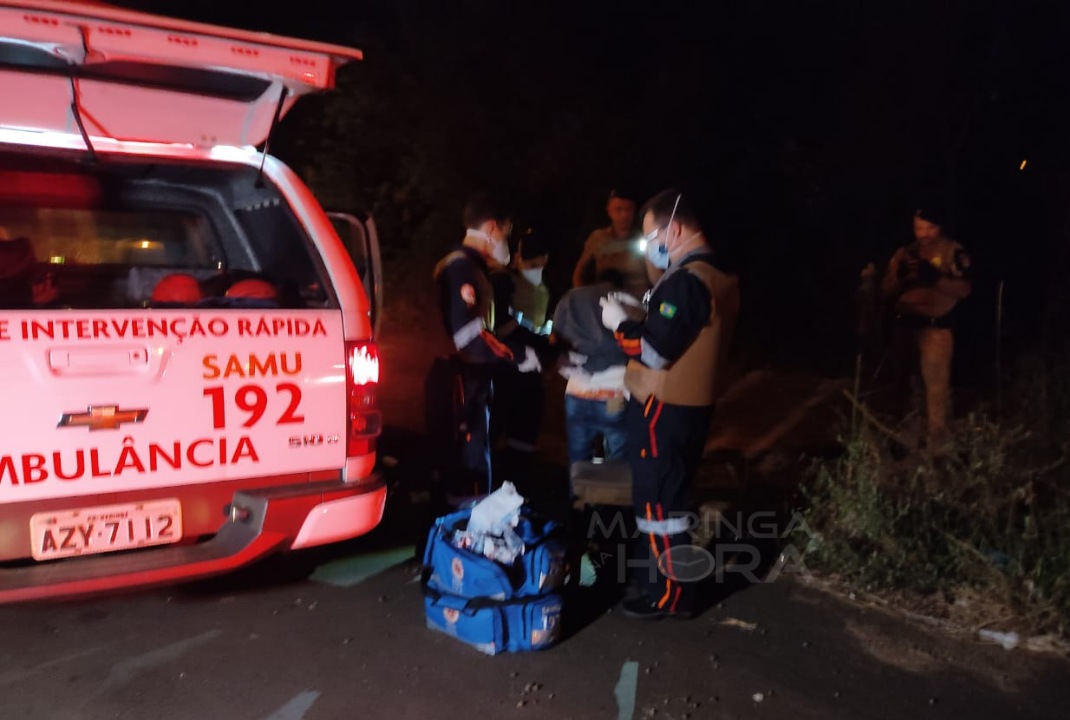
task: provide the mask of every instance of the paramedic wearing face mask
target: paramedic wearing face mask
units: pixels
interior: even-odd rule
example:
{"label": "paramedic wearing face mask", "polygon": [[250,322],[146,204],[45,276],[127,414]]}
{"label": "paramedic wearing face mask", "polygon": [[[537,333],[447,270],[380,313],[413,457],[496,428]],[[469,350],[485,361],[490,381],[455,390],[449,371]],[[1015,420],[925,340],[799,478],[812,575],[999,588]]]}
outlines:
{"label": "paramedic wearing face mask", "polygon": [[738,281],[715,268],[712,250],[692,210],[679,192],[667,189],[645,204],[641,215],[647,256],[654,265],[666,271],[652,289],[644,317],[636,317],[637,309],[611,295],[603,300],[602,320],[629,357],[624,379],[630,398],[627,410],[628,457],[633,479],[633,502],[639,533],[630,564],[641,595],[623,600],[622,613],[631,618],[655,619],[667,616],[688,617],[695,609],[696,581],[684,547],[690,545],[690,483],[702,458],[717,392],[717,377],[735,322],[739,304]]}
{"label": "paramedic wearing face mask", "polygon": [[514,365],[524,373],[541,369],[534,349],[523,346],[520,353],[515,353],[494,334],[496,312],[506,312],[507,308],[496,308],[488,271],[490,266],[507,266],[510,260],[508,238],[511,228],[509,216],[489,193],[476,193],[466,204],[463,215],[466,231],[462,244],[439,261],[433,273],[444,325],[455,346],[463,383],[463,398],[460,410],[460,466],[456,477],[445,477],[447,502],[455,506],[469,498],[490,492],[497,481],[491,472],[490,415],[493,395],[492,380],[496,365]]}
{"label": "paramedic wearing face mask", "polygon": [[[492,271],[490,275],[495,294],[496,318],[495,334],[518,356],[524,355],[527,347],[535,348],[542,364],[547,364],[550,351],[548,318],[549,290],[543,281],[543,273],[549,258],[548,248],[539,235],[530,229],[519,239],[513,266]],[[541,422],[544,397],[541,367],[530,372],[521,372],[516,366],[500,365],[495,369],[492,421],[492,447],[496,447],[504,433],[504,447],[499,475],[524,489]]]}

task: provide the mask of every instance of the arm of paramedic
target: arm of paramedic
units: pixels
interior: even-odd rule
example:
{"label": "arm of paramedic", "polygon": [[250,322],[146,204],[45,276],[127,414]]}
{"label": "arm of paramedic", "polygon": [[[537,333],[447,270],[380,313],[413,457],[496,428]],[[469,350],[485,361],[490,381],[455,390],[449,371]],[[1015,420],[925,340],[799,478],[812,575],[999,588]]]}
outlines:
{"label": "arm of paramedic", "polygon": [[627,320],[621,323],[615,334],[618,343],[628,356],[653,369],[665,369],[679,359],[709,321],[711,309],[711,299],[708,289],[700,280],[689,272],[676,272],[669,282],[663,283],[658,292],[652,297],[646,318],[642,321]]}
{"label": "arm of paramedic", "polygon": [[502,269],[490,273],[489,277],[494,295],[494,325],[493,332],[498,338],[505,340],[520,327],[511,311],[513,296],[515,292],[515,283],[512,273],[506,269]]}
{"label": "arm of paramedic", "polygon": [[443,279],[449,299],[449,329],[455,346],[459,352],[470,360],[478,362],[512,361],[512,353],[494,335],[479,310],[484,299],[478,296],[480,284],[476,269],[466,263],[456,262],[443,269]]}

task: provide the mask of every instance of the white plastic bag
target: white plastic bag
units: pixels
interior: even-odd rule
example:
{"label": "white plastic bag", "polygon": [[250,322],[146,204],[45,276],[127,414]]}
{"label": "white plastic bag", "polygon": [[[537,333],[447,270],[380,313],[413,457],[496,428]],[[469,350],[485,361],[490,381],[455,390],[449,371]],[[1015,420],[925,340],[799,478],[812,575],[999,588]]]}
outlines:
{"label": "white plastic bag", "polygon": [[488,495],[473,506],[468,524],[468,532],[472,534],[500,534],[500,530],[506,527],[515,527],[518,521],[520,509],[526,499],[518,493],[513,483],[506,481],[501,487]]}
{"label": "white plastic bag", "polygon": [[501,487],[477,503],[472,509],[465,533],[468,540],[468,546],[474,551],[503,564],[510,564],[525,551],[523,542],[513,529],[519,523],[519,512],[526,499],[516,491],[513,483],[506,481]]}

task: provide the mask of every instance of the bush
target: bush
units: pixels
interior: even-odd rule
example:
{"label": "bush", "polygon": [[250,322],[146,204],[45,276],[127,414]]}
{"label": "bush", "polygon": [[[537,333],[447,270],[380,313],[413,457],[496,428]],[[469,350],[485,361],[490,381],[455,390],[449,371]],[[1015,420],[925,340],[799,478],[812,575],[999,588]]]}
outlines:
{"label": "bush", "polygon": [[981,415],[973,415],[952,424],[949,451],[933,457],[913,456],[897,461],[886,438],[869,426],[844,443],[844,452],[837,458],[814,464],[803,487],[805,506],[800,510],[814,536],[805,539],[807,567],[837,574],[855,586],[874,592],[901,590],[950,597],[969,587],[1008,607],[1035,632],[1058,632],[1065,635],[1070,627],[1070,498],[1065,447],[1053,450],[1048,438],[1039,438],[1020,425],[1001,424]]}

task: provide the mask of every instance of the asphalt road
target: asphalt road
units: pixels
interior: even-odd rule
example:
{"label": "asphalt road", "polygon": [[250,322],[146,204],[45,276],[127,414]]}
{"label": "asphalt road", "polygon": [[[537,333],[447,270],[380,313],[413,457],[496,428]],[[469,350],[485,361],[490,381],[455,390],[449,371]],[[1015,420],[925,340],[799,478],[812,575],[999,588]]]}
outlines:
{"label": "asphalt road", "polygon": [[[709,581],[705,612],[690,621],[635,622],[615,613],[613,582],[568,592],[565,601],[564,637],[555,647],[539,652],[488,656],[426,627],[414,545],[426,516],[419,485],[425,452],[411,423],[389,426],[383,438],[384,469],[393,484],[386,521],[369,536],[327,550],[273,562],[221,580],[104,598],[0,607],[0,719],[325,720],[356,718],[752,718],[1064,718],[1070,695],[1070,662],[1020,648],[1011,651],[967,637],[954,637],[869,604],[829,593],[800,573],[783,572],[774,582],[751,583],[738,571]],[[535,470],[538,477],[562,477],[552,457]],[[602,576],[612,580],[615,565],[610,555]]]}
{"label": "asphalt road", "polygon": [[412,563],[391,564],[407,553],[353,543],[344,555],[325,561],[306,579],[275,578],[159,591],[97,600],[0,609],[0,718],[73,719],[117,718],[263,720],[464,717],[489,718],[745,718],[1066,717],[1068,666],[1049,657],[944,637],[863,606],[843,602],[793,579],[739,589],[693,621],[634,622],[594,604],[560,644],[543,652],[487,656],[425,627],[417,571]]}

